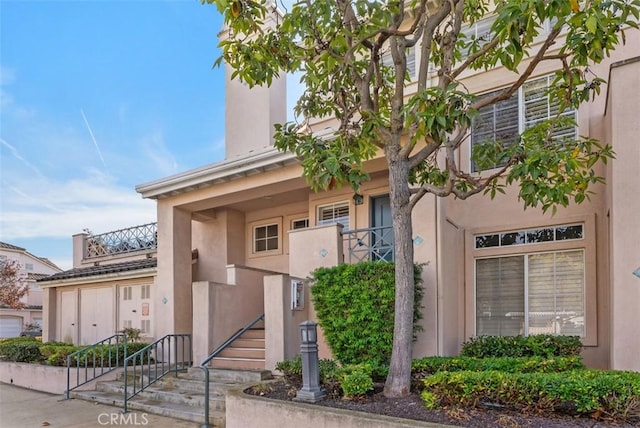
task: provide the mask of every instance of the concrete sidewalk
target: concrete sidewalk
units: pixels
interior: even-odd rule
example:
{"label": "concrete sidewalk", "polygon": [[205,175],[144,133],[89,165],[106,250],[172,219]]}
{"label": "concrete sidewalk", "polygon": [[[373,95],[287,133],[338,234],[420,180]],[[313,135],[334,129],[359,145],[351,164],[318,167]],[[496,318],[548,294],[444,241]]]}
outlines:
{"label": "concrete sidewalk", "polygon": [[123,414],[121,408],[98,404],[76,399],[64,400],[63,395],[54,395],[7,384],[0,382],[0,428],[34,428],[47,426],[52,428],[127,427],[166,427],[189,428],[200,427],[198,423],[179,420],[136,411]]}

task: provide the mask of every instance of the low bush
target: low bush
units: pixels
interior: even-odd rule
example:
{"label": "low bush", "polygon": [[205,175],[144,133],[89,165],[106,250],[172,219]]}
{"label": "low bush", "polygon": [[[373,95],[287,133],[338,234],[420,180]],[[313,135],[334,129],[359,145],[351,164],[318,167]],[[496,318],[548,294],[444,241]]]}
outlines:
{"label": "low bush", "polygon": [[[22,337],[0,340],[0,358],[7,361],[35,363],[43,363],[56,366],[67,366],[67,357],[77,351],[85,348],[85,346],[76,346],[61,342],[48,342],[44,343],[32,337]],[[72,366],[80,365],[85,367],[123,365],[125,356],[123,344],[113,345],[101,345],[89,350],[86,354],[74,355],[71,361]],[[131,355],[148,345],[145,343],[127,343],[127,354]],[[143,362],[154,361],[153,356],[149,353],[143,356]],[[140,357],[136,362],[140,365]]]}
{"label": "low bush", "polygon": [[4,344],[1,346],[0,353],[3,359],[8,361],[34,363],[42,361],[42,356],[39,350],[41,342],[34,340],[32,341],[19,341],[9,344]]}
{"label": "low bush", "polygon": [[441,371],[483,371],[494,370],[513,373],[522,373],[541,372],[545,373],[554,372],[559,372],[585,368],[581,358],[577,356],[570,357],[555,357],[551,358],[539,357],[505,357],[499,358],[495,357],[485,358],[463,357],[428,357],[412,360],[412,374],[415,376],[426,376]]}
{"label": "low bush", "polygon": [[528,336],[480,336],[472,338],[463,344],[460,355],[467,357],[485,358],[490,357],[525,357],[530,356],[547,357],[562,357],[579,355],[582,347],[580,338],[576,336],[536,335]]}
{"label": "low bush", "polygon": [[365,395],[365,394],[374,389],[374,384],[372,378],[372,369],[369,365],[365,363],[366,364],[347,365],[341,369],[340,376],[340,383],[344,397],[350,399]]}
{"label": "low bush", "polygon": [[[300,354],[294,357],[277,363],[275,368],[282,373],[287,380],[294,383],[298,383],[302,381],[302,360]],[[336,361],[331,359],[319,359],[319,377],[320,383],[325,383],[334,382],[338,380],[341,371],[340,367]]]}
{"label": "low bush", "polygon": [[451,405],[470,407],[482,405],[500,405],[524,411],[534,411],[542,413],[556,412],[590,416],[596,419],[605,418],[640,422],[640,373],[617,371],[580,370],[558,373],[511,373],[495,371],[480,371],[438,372],[424,379],[424,389],[422,396],[425,406],[432,408]]}

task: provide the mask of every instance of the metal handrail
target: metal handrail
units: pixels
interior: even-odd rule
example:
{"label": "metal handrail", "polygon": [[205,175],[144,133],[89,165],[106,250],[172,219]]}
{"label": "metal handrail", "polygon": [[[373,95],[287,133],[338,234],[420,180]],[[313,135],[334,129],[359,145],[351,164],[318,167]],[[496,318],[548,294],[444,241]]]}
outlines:
{"label": "metal handrail", "polygon": [[232,343],[248,330],[261,320],[264,320],[265,314],[263,313],[233,335],[222,344],[215,349],[205,360],[203,360],[199,367],[204,371],[205,394],[204,407],[205,405],[204,423],[200,428],[210,428],[209,421],[209,398],[210,394],[209,387],[209,383],[210,375],[208,365],[212,359],[218,355]]}
{"label": "metal handrail", "polygon": [[[122,366],[127,356],[127,339],[125,334],[119,333],[102,340],[72,353],[67,356],[67,387],[65,393],[65,399],[69,399],[70,391],[79,387]],[[76,385],[71,389],[71,363],[73,359],[76,363],[75,365],[76,373]],[[119,348],[123,344],[124,351],[123,358],[120,358]],[[81,382],[81,369],[84,368],[84,375]],[[93,351],[91,360],[88,358],[90,351]],[[112,357],[115,357],[115,364],[112,363]],[[105,356],[107,364],[105,367]],[[112,348],[115,344],[115,349]],[[97,365],[98,361],[101,364]]]}
{"label": "metal handrail", "polygon": [[[128,401],[135,396],[153,384],[167,374],[173,372],[177,375],[178,371],[183,370],[191,366],[192,362],[192,346],[190,334],[169,334],[159,339],[133,354],[127,357],[124,362],[124,413],[128,412]],[[131,394],[129,392],[129,370],[130,366],[132,371],[133,387]],[[140,369],[140,381],[138,386],[137,382],[137,375],[138,364]],[[181,340],[181,349],[179,354],[178,345]],[[188,340],[188,346],[185,345]]]}
{"label": "metal handrail", "polygon": [[348,242],[349,263],[355,263],[367,260],[377,260],[394,261],[394,238],[392,225],[379,227],[349,230],[342,231],[343,238]]}

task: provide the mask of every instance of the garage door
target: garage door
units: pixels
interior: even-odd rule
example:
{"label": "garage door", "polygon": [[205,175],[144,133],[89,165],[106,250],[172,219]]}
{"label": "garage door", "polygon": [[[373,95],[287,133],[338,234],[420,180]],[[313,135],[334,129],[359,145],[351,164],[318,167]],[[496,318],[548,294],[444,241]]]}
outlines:
{"label": "garage door", "polygon": [[0,338],[16,337],[19,336],[22,330],[22,318],[16,317],[8,317],[0,317]]}

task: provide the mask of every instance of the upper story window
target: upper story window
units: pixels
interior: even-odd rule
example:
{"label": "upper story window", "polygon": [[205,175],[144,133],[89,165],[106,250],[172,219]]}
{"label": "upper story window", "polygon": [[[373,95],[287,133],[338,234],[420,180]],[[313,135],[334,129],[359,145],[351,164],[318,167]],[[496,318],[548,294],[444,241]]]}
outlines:
{"label": "upper story window", "polygon": [[253,229],[253,245],[254,253],[261,253],[271,251],[279,250],[279,238],[278,223],[264,225],[256,226]]}
{"label": "upper story window", "polygon": [[150,285],[144,285],[142,286],[141,287],[141,299],[150,299]]}
{"label": "upper story window", "polygon": [[[415,45],[406,49],[406,62],[407,72],[410,78],[412,79],[416,77],[416,52]],[[393,59],[390,51],[386,51],[382,56],[382,64],[388,67],[393,67]]]}
{"label": "upper story window", "polygon": [[464,34],[465,38],[465,43],[469,43],[473,40],[477,40],[480,47],[487,43],[491,40],[491,28],[496,19],[496,15],[485,17],[476,21],[472,24],[466,26],[461,29],[461,34]]}
{"label": "upper story window", "polygon": [[319,207],[318,208],[317,224],[320,225],[339,223],[343,225],[345,230],[349,229],[349,202],[341,202],[333,204]]}
{"label": "upper story window", "polygon": [[303,229],[309,227],[309,221],[308,217],[303,219],[296,219],[291,221],[291,230]]}
{"label": "upper story window", "polygon": [[584,226],[581,224],[567,225],[543,228],[512,231],[500,233],[475,235],[475,249],[486,248],[501,247],[515,245],[524,245],[558,241],[584,239]]}
{"label": "upper story window", "polygon": [[[508,99],[480,109],[471,126],[471,146],[489,141],[497,141],[502,143],[504,147],[517,143],[520,132],[542,121],[558,116],[558,115],[576,119],[576,110],[570,107],[560,112],[560,100],[551,98],[547,92],[552,80],[551,76],[544,77],[527,82],[514,94]],[[552,135],[554,139],[566,138],[576,139],[576,127],[572,125],[555,128]],[[486,96],[492,96],[500,91],[489,92]],[[472,171],[477,172],[477,165],[472,165]],[[492,167],[499,167],[505,164],[497,164]]]}
{"label": "upper story window", "polygon": [[122,288],[122,294],[123,300],[127,301],[128,300],[132,300],[132,288],[131,286],[127,286]]}
{"label": "upper story window", "polygon": [[33,263],[25,263],[24,268],[25,266],[25,270],[29,271],[33,271],[34,270],[34,266]]}

